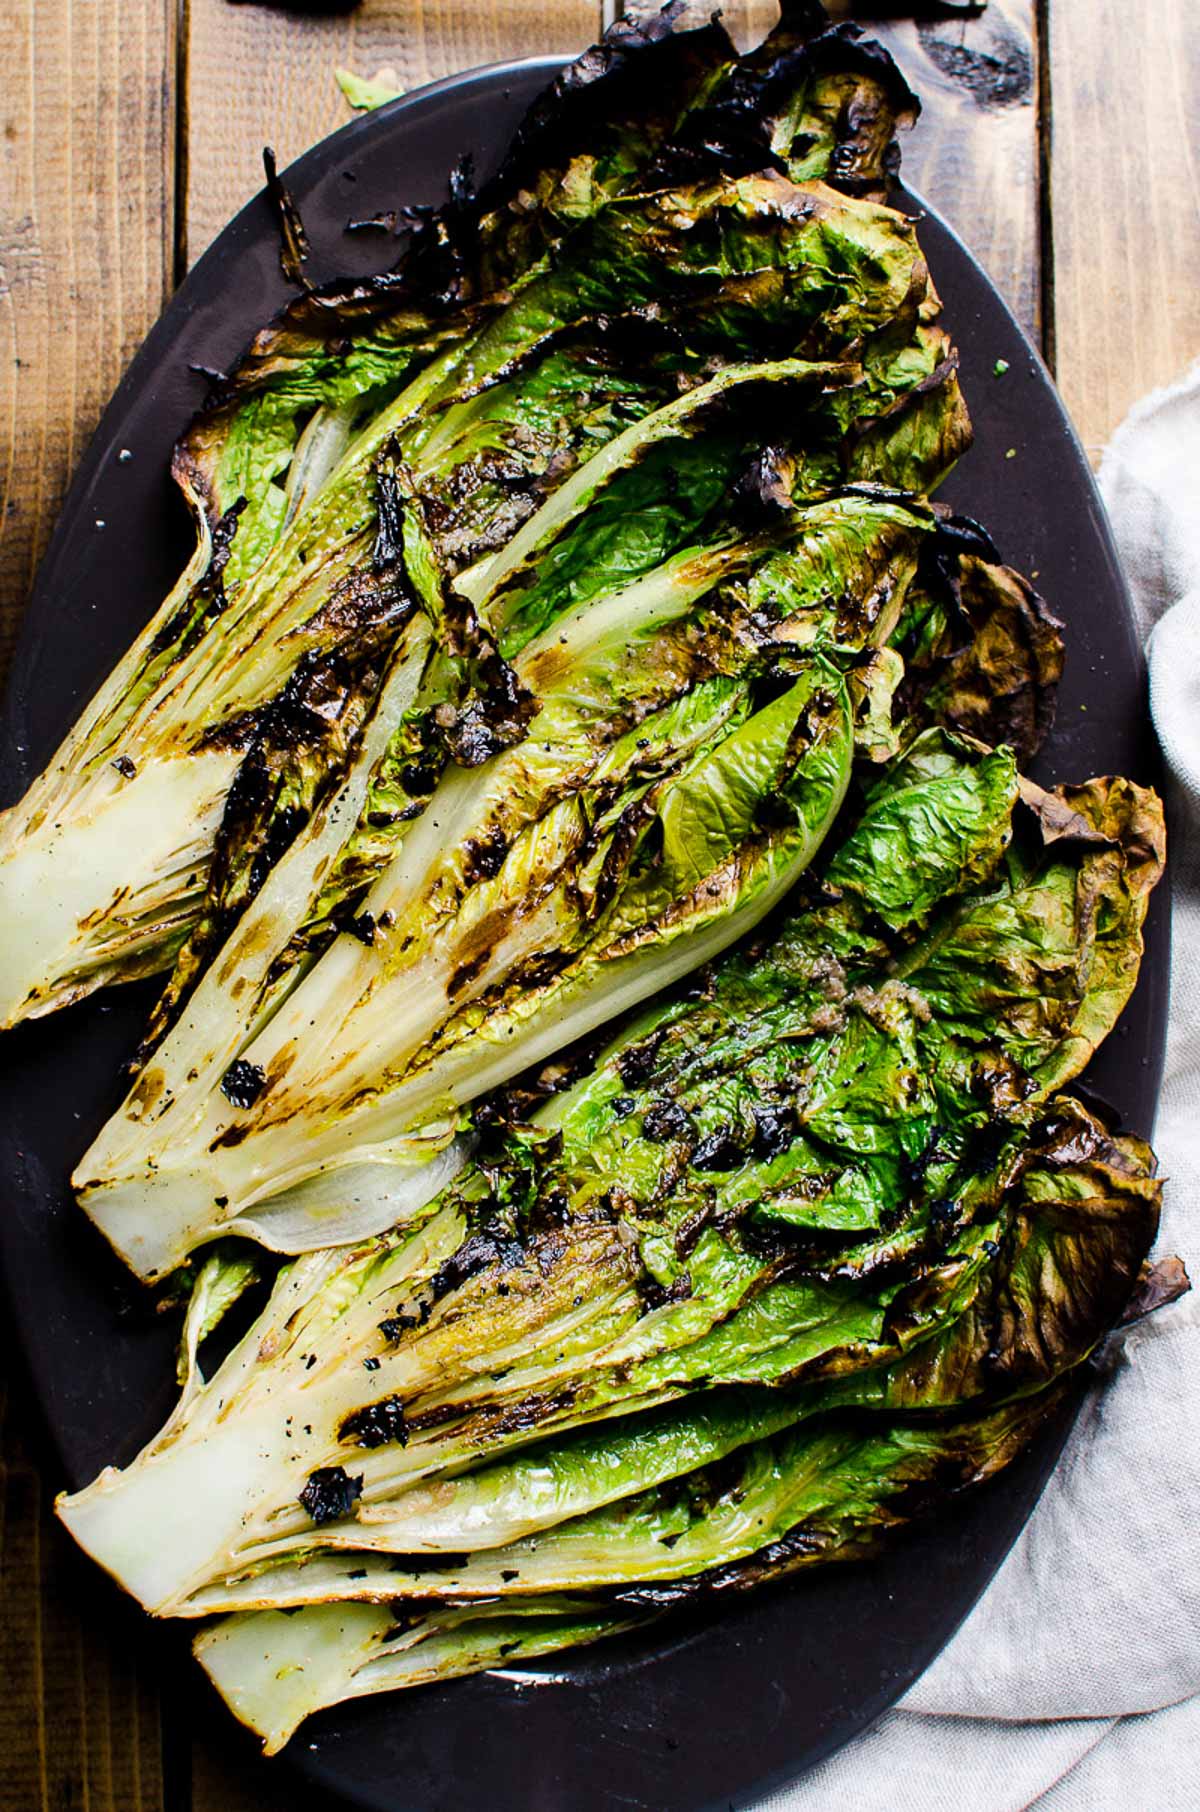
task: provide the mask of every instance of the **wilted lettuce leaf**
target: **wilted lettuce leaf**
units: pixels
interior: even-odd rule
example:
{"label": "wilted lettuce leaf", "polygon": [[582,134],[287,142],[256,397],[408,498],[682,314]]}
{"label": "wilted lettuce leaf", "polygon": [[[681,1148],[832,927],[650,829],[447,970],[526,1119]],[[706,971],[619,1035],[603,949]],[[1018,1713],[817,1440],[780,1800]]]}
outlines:
{"label": "wilted lettuce leaf", "polygon": [[950,582],[961,627],[955,637],[953,620],[947,627],[947,648],[941,668],[924,698],[924,708],[937,719],[967,733],[1007,743],[1023,761],[1033,758],[1049,731],[1056,691],[1063,667],[1062,627],[1025,579],[1012,570],[965,552]]}
{"label": "wilted lettuce leaf", "polygon": [[401,97],[404,91],[399,85],[395,70],[389,67],[379,69],[374,77],[364,77],[346,68],[338,67],[334,72],[337,83],[349,106],[356,111],[370,111]]}
{"label": "wilted lettuce leaf", "polygon": [[[1152,1153],[1061,1092],[1114,1024],[1135,983],[1147,900],[1164,863],[1160,803],[1120,778],[1046,792],[1017,775],[1048,732],[1063,655],[1058,623],[976,526],[925,500],[971,439],[953,353],[911,224],[883,205],[914,99],[883,52],[808,0],[789,0],[765,45],[739,60],[719,26],[674,35],[673,14],[619,25],[534,107],[499,174],[477,198],[460,170],[447,206],[418,221],[401,270],[303,299],[260,337],[181,446],[177,468],[201,519],[202,553],[123,678],[99,754],[129,783],[122,739],[194,685],[205,711],[172,753],[208,814],[187,852],[186,900],[163,891],[183,953],[150,1035],[162,1042],[83,1167],[88,1205],[117,1246],[151,1277],[225,1225],[305,1257],[281,1269],[262,1314],[206,1382],[198,1344],[258,1269],[221,1250],[201,1271],[184,1333],[182,1403],[142,1456],[59,1506],[77,1539],[157,1613],[227,1616],[197,1644],[222,1693],[274,1748],[318,1705],[554,1651],[810,1565],[871,1553],[896,1527],[1005,1466],[1061,1403],[1067,1379],[1116,1325],[1187,1288],[1182,1266],[1149,1266],[1160,1200]],[[136,961],[151,964],[155,917],[145,910]]]}
{"label": "wilted lettuce leaf", "polygon": [[[787,1533],[746,1559],[716,1565],[692,1577],[586,1592],[527,1594],[440,1606],[398,1623],[391,1607],[348,1603],[316,1605],[292,1613],[264,1610],[221,1619],[196,1642],[197,1656],[236,1715],[263,1737],[268,1754],[281,1748],[301,1721],[322,1705],[504,1665],[515,1666],[526,1657],[580,1645],[646,1623],[677,1603],[741,1592],[800,1567],[867,1555],[910,1519],[1001,1470],[1037,1431],[1053,1404],[1016,1405],[950,1428],[899,1427],[863,1433],[857,1441],[825,1438],[786,1458],[810,1462],[788,1481],[773,1480],[766,1464],[758,1466],[752,1484],[780,1526],[796,1515]],[[653,1543],[654,1558],[667,1557],[684,1541],[711,1553],[723,1541],[730,1547],[729,1523],[737,1521],[736,1478],[679,1495],[676,1511],[625,1518],[595,1528],[593,1552],[615,1535],[614,1552],[631,1551],[639,1536]],[[370,1556],[348,1556],[336,1567],[342,1574],[370,1569]],[[699,1515],[688,1523],[689,1503]]]}
{"label": "wilted lettuce leaf", "polygon": [[[1113,1139],[1076,1103],[1051,1100],[1001,1023],[986,1041],[912,980],[963,925],[1004,920],[1014,888],[1052,912],[1064,864],[1082,874],[1097,852],[1081,835],[1054,843],[1046,859],[1007,844],[1017,789],[1012,759],[942,733],[924,735],[862,802],[857,821],[807,884],[807,900],[756,946],[724,960],[697,988],[651,1007],[524,1127],[499,1119],[424,1231],[309,1260],[252,1338],[271,1352],[276,1388],[315,1351],[326,1354],[306,1447],[289,1436],[289,1467],[340,1468],[363,1485],[355,1517],[321,1525],[320,1551],[404,1546],[404,1490],[449,1468],[509,1463],[507,1451],[540,1437],[563,1455],[550,1503],[586,1516],[756,1442],[744,1392],[769,1387],[771,1441],[792,1440],[783,1406],[800,1422],[836,1407],[943,1410],[1040,1389],[1085,1357],[1131,1292],[1157,1222],[1157,1191],[1144,1147]],[[219,1400],[231,1464],[184,1575],[182,1556],[127,1562],[149,1602],[198,1591],[194,1609],[374,1590],[333,1557],[304,1560],[315,1536],[303,1504],[290,1511],[261,1459],[273,1425],[269,1409],[233,1412],[220,1377],[196,1406],[192,1440],[216,1441],[210,1410]],[[114,1481],[80,1510],[82,1539],[108,1544],[124,1486]],[[253,1445],[270,1549],[240,1499],[232,1456]],[[129,1474],[129,1492],[170,1489],[175,1438]],[[868,851],[879,866],[911,875],[909,888],[890,887],[890,923],[877,911],[868,882]],[[697,1535],[707,1565],[748,1555],[736,1514],[716,1548]],[[689,1398],[730,1385],[746,1388],[695,1420]],[[599,1438],[558,1449],[567,1433],[629,1414]],[[1112,822],[1111,788],[1086,794],[1094,816]],[[514,1501],[501,1470],[479,1502]],[[895,978],[906,944],[916,963],[907,982]],[[1074,929],[1081,946],[1092,937],[1100,911]],[[1070,1022],[1056,1036],[1072,1049]]]}
{"label": "wilted lettuce leaf", "polygon": [[1044,854],[1018,851],[998,887],[934,936],[905,966],[906,979],[927,998],[937,1022],[954,1026],[954,1037],[973,1047],[997,1043],[1042,1092],[1078,1075],[1127,1002],[1137,977],[1148,896],[1162,872],[1166,841],[1161,804],[1152,792],[1120,778],[1045,793],[1025,783],[1024,796],[1032,801],[1045,842]]}

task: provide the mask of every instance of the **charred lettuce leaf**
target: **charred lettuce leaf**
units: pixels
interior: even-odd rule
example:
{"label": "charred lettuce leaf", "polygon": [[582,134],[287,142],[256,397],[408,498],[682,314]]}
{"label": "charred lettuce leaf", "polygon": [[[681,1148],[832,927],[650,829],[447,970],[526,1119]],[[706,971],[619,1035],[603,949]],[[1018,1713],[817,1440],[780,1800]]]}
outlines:
{"label": "charred lettuce leaf", "polygon": [[777,25],[762,44],[742,58],[709,98],[686,115],[654,167],[651,175],[689,178],[714,163],[747,171],[777,168],[799,181],[818,178],[850,192],[882,197],[889,191],[900,163],[895,130],[913,124],[921,106],[888,53],[853,23],[830,25],[823,8],[813,0],[787,0]]}
{"label": "charred lettuce leaf", "polygon": [[[197,560],[6,834],[0,888],[52,900],[38,972],[18,913],[15,1016],[179,955],[128,1095],[78,1172],[84,1206],[147,1279],[228,1231],[297,1257],[276,1270],[224,1240],[193,1264],[176,1413],[136,1460],[57,1506],[78,1541],[156,1614],[217,1618],[196,1649],[227,1702],[275,1749],[318,1706],[566,1649],[809,1566],[868,1555],[905,1523],[1000,1470],[1033,1436],[1109,1331],[1188,1288],[1179,1261],[1151,1261],[1161,1196],[1152,1152],[1067,1093],[1135,985],[1147,899],[1164,865],[1162,810],[1154,794],[1116,777],[1045,791],[1019,772],[1048,734],[1062,661],[1061,626],[974,524],[927,500],[971,440],[954,354],[912,225],[885,204],[914,99],[884,52],[807,0],[789,0],[765,44],[739,59],[718,25],[677,34],[675,12],[617,26],[536,103],[499,172],[477,195],[464,168],[445,207],[419,217],[395,272],[304,297],[263,332],[182,443],[176,468],[201,526]],[[258,1318],[205,1375],[227,1308],[261,1284]],[[82,854],[95,902],[53,885]]]}
{"label": "charred lettuce leaf", "polygon": [[970,1051],[1000,1040],[1006,1056],[1041,1090],[1064,1084],[1078,1074],[1117,1020],[1135,985],[1142,949],[1142,929],[1150,892],[1161,876],[1165,858],[1165,832],[1160,802],[1151,792],[1118,778],[1045,792],[1024,782],[1023,797],[1032,800],[1044,846],[1040,852],[1016,853],[1000,888],[934,936],[905,962],[902,972],[929,1002],[934,1015],[954,1024],[956,1039]]}
{"label": "charred lettuce leaf", "polygon": [[[1023,1028],[997,1021],[986,1040],[945,1001],[919,987],[946,932],[985,920],[1010,927],[1004,949],[992,940],[992,974],[1038,958],[1030,929],[1019,952],[1008,905],[1020,893],[1027,928],[1053,912],[1069,850],[1078,874],[1097,856],[1081,837],[1020,864],[1010,834],[1018,787],[1012,760],[940,734],[928,734],[876,784],[852,829],[807,883],[810,900],[759,946],[724,959],[698,989],[653,1005],[527,1127],[499,1125],[420,1230],[306,1258],[285,1275],[257,1328],[126,1475],[110,1475],[65,1509],[73,1530],[150,1604],[200,1610],[380,1591],[379,1569],[362,1554],[437,1548],[435,1500],[404,1495],[441,1474],[497,1464],[461,1489],[496,1510],[500,1547],[533,1538],[512,1525],[521,1496],[507,1451],[540,1439],[562,1456],[543,1510],[572,1517],[608,1514],[614,1465],[635,1496],[755,1446],[753,1394],[766,1391],[762,1438],[808,1440],[799,1423],[834,1409],[942,1412],[1042,1389],[1086,1356],[1132,1292],[1157,1224],[1158,1191],[1145,1147],[1112,1137],[1079,1106],[1050,1093],[1079,1055],[1072,1024],[1120,1008],[1099,964],[1081,963],[1098,990],[1048,1027],[1033,1067]],[[196,1458],[211,1480],[193,1541],[151,1558],[127,1548],[136,1505],[178,1490]],[[364,1482],[355,1517],[314,1527],[297,1495],[310,1472],[334,1465]],[[498,1545],[462,1576],[460,1594],[502,1588]],[[304,1378],[309,1435],[280,1418],[292,1375]],[[1092,949],[1105,911],[1098,901],[1074,933]],[[462,1526],[450,1512],[442,1540],[454,1552]],[[711,1565],[747,1557],[722,1547]],[[388,1596],[405,1588],[393,1565]]]}
{"label": "charred lettuce leaf", "polygon": [[1048,735],[1063,664],[1062,626],[1022,575],[977,555],[965,552],[952,575],[943,575],[953,600],[942,648],[935,660],[931,650],[932,682],[924,691],[924,708],[931,716],[961,731],[1011,746],[1023,761],[1031,759]]}
{"label": "charred lettuce leaf", "polygon": [[[863,1557],[920,1513],[1000,1471],[1037,1430],[1049,1408],[1039,1403],[1004,1409],[977,1421],[937,1430],[900,1428],[825,1447],[829,1468],[808,1483],[805,1521],[756,1557],[711,1570],[691,1580],[604,1592],[532,1595],[426,1608],[408,1619],[386,1606],[353,1603],[314,1605],[297,1612],[258,1611],[222,1619],[196,1639],[196,1654],[235,1715],[262,1737],[267,1754],[279,1751],[303,1720],[324,1705],[488,1669],[518,1666],[522,1659],[588,1643],[651,1622],[679,1602],[743,1591],[798,1567]],[[685,1533],[662,1520],[661,1545]]]}
{"label": "charred lettuce leaf", "polygon": [[[477,770],[448,772],[364,898],[372,934],[338,938],[250,1042],[218,1049],[262,1068],[266,1083],[247,1116],[231,1116],[210,1051],[187,1036],[147,1070],[79,1174],[87,1207],[144,1269],[160,1269],[175,1246],[173,1193],[190,1243],[200,1227],[197,1190],[233,1218],[263,1205],[245,1225],[277,1244],[308,1243],[329,1225],[311,1209],[355,1175],[360,1205],[382,1225],[395,1214],[389,1153],[402,1162],[421,1128],[698,964],[762,916],[809,859],[844,794],[855,726],[843,672],[894,632],[923,542],[937,524],[929,510],[853,489],[842,497],[776,514],[761,532],[682,553],[606,599],[578,604],[514,657],[513,676],[538,704],[523,740]],[[218,961],[227,989],[242,967]],[[320,1025],[336,1037],[328,1051],[311,1028]]]}
{"label": "charred lettuce leaf", "polygon": [[[771,352],[827,358],[884,329],[905,306],[921,262],[911,226],[888,210],[771,176],[719,180],[692,191],[615,202],[575,230],[566,246],[462,347],[443,349],[363,424],[338,396],[308,442],[309,468],[290,496],[275,484],[270,547],[255,544],[257,515],[240,465],[230,506],[214,531],[205,520],[200,553],[178,590],[96,699],[50,769],[4,821],[0,882],[13,903],[3,985],[11,1018],[47,1010],[116,975],[158,967],[172,956],[202,893],[225,798],[238,768],[239,740],[282,695],[303,661],[346,661],[362,675],[363,711],[373,704],[371,653],[390,621],[397,630],[414,604],[411,585],[377,560],[388,465],[405,464],[440,561],[451,576],[504,544],[553,489],[603,444],[717,363]],[[906,375],[881,368],[867,386],[894,390]],[[648,327],[615,335],[607,323],[613,311]],[[198,498],[202,481],[194,464],[187,481]],[[50,898],[54,910],[30,910],[33,898]],[[209,563],[218,542],[223,566]]]}

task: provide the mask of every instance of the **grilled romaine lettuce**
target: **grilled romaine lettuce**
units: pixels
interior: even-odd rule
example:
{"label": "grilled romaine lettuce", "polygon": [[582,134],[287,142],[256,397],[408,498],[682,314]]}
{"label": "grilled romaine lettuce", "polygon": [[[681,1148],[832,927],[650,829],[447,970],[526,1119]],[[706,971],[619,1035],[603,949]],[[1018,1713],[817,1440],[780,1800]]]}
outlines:
{"label": "grilled romaine lettuce", "polygon": [[[649,1586],[624,1592],[559,1593],[430,1606],[412,1614],[381,1604],[328,1603],[290,1612],[260,1611],[223,1618],[196,1639],[196,1655],[236,1716],[263,1738],[266,1754],[276,1754],[304,1719],[324,1706],[379,1692],[441,1681],[483,1670],[514,1670],[526,1660],[652,1623],[674,1599],[746,1589],[785,1570],[866,1556],[911,1518],[1001,1471],[1037,1431],[1051,1406],[1040,1400],[1010,1404],[979,1418],[943,1425],[887,1425],[810,1437],[786,1458],[792,1472],[774,1474],[765,1453],[747,1472],[783,1522],[785,1500],[798,1518],[767,1560],[751,1559],[696,1576],[680,1587]],[[688,1493],[681,1488],[676,1514],[660,1517],[659,1545],[684,1532]],[[728,1508],[697,1484],[691,1501],[701,1512],[689,1533]]]}
{"label": "grilled romaine lettuce", "polygon": [[608,596],[579,599],[512,657],[515,684],[536,703],[524,738],[475,769],[451,768],[378,869],[353,923],[311,966],[298,914],[317,879],[318,839],[302,839],[201,984],[183,1017],[79,1168],[80,1199],[125,1257],[146,1276],[160,1275],[224,1223],[287,1251],[376,1230],[420,1209],[446,1178],[459,1107],[697,966],[756,922],[809,862],[843,797],[855,735],[851,693],[894,685],[903,664],[889,643],[920,642],[940,610],[918,577],[923,555],[938,544],[939,518],[926,506],[855,486],[820,502],[775,508],[762,524],[684,551]]}
{"label": "grilled romaine lettuce", "polygon": [[[247,755],[227,802],[206,900],[143,1041],[142,1061],[177,1016],[195,982],[286,850],[287,874],[272,879],[272,894],[286,896],[288,918],[266,899],[222,956],[222,970],[270,972],[272,1000],[282,998],[296,962],[314,958],[340,926],[355,921],[367,888],[427,801],[448,760],[474,766],[525,729],[524,702],[505,663],[566,611],[621,589],[688,545],[745,529],[747,514],[768,486],[776,503],[813,497],[862,477],[858,446],[846,444],[846,418],[863,419],[877,401],[894,426],[895,474],[909,490],[933,482],[963,441],[965,425],[954,379],[929,387],[918,375],[922,361],[903,370],[791,360],[729,367],[630,425],[570,475],[504,548],[461,576],[446,599],[429,530],[429,508],[409,484],[397,507],[409,571],[415,570],[414,542],[424,546],[429,615],[448,626],[439,644],[421,619],[399,639],[371,721],[317,810],[296,832],[294,780],[316,771],[312,750],[269,724]],[[244,1042],[250,1023],[245,981],[235,1034]],[[482,635],[475,605],[485,608],[489,633]]]}
{"label": "grilled romaine lettuce", "polygon": [[[386,546],[387,506],[379,472],[395,441],[443,515],[433,526],[451,567],[497,546],[580,458],[708,361],[857,343],[924,296],[914,236],[904,221],[868,200],[723,163],[716,140],[687,187],[632,195],[691,111],[709,105],[739,70],[719,30],[672,39],[633,29],[562,80],[480,205],[454,202],[420,232],[400,275],[304,300],[264,337],[181,445],[176,473],[198,520],[200,544],[185,574],[22,801],[0,820],[0,901],[7,929],[0,961],[0,1024],[48,1011],[106,983],[170,965],[200,906],[226,799],[247,750],[273,741],[308,754],[255,783],[281,802],[275,825],[303,823],[373,710],[391,653],[423,599],[393,562],[373,557]],[[841,115],[815,98],[840,80],[833,48],[821,63],[766,85],[786,144],[789,94],[804,138],[828,136],[831,177]],[[649,312],[677,355],[648,356],[644,334],[623,366],[606,323]],[[552,157],[530,189],[532,159]]]}
{"label": "grilled romaine lettuce", "polygon": [[[1018,791],[1013,759],[931,730],[885,771],[851,831],[806,884],[808,898],[763,945],[724,959],[697,988],[655,1005],[525,1127],[501,1121],[474,1165],[428,1209],[424,1225],[354,1248],[310,1255],[282,1274],[262,1318],[206,1385],[194,1379],[171,1425],[124,1474],[109,1473],[61,1510],[75,1536],[151,1608],[178,1612],[355,1592],[338,1550],[420,1551],[435,1545],[428,1496],[405,1508],[405,1493],[526,1446],[601,1424],[574,1456],[578,1476],[605,1471],[603,1429],[631,1441],[630,1491],[698,1465],[751,1439],[744,1392],[765,1391],[768,1419],[788,1400],[801,1418],[836,1404],[908,1409],[974,1402],[993,1375],[978,1343],[1004,1312],[1013,1331],[1005,1389],[1025,1390],[1080,1359],[1116,1314],[1154,1234],[1157,1194],[1144,1148],[1113,1139],[1078,1106],[1054,1097],[1117,1017],[1134,979],[1147,893],[1161,865],[1161,817],[1152,796],[1115,781],[1053,797],[1042,816],[1077,829],[1040,850],[1009,839]],[[942,985],[950,948],[977,951],[970,986],[957,1003]],[[174,1536],[151,1551],[137,1536],[148,1516]],[[1030,1013],[1030,983],[1041,972],[1051,1010]],[[656,1422],[655,1406],[679,1406],[692,1423]],[[593,1513],[569,1484],[563,1514]]]}
{"label": "grilled romaine lettuce", "polygon": [[[125,1472],[109,1471],[58,1508],[78,1540],[155,1614],[217,1618],[196,1650],[229,1705],[275,1749],[317,1707],[583,1644],[809,1565],[867,1554],[909,1518],[1000,1469],[1032,1437],[1109,1328],[1185,1289],[1183,1270],[1147,1266],[1160,1208],[1152,1154],[1067,1093],[1134,988],[1147,900],[1164,862],[1158,799],[1119,778],[1045,792],[1019,775],[1046,735],[1063,654],[1058,625],[977,528],[927,501],[970,439],[954,358],[911,224],[886,207],[898,125],[917,105],[885,54],[809,0],[789,0],[765,45],[739,59],[721,29],[620,24],[534,107],[496,179],[422,221],[395,273],[303,297],[260,337],[180,445],[177,469],[203,534],[191,571],[7,831],[0,892],[50,880],[42,946],[23,922],[4,985],[13,1018],[179,956],[144,1039],[134,1087],[79,1168],[84,1204],[134,1268],[153,1279],[224,1231],[303,1256],[279,1268],[229,1239],[192,1264],[175,1415]],[[104,851],[188,796],[137,875]],[[267,1300],[206,1379],[214,1327],[252,1289]]]}

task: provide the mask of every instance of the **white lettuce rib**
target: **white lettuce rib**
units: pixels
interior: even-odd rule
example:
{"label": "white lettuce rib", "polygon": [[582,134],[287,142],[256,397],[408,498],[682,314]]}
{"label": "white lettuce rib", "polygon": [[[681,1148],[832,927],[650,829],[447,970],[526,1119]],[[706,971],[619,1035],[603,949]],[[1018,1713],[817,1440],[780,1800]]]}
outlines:
{"label": "white lettuce rib", "polygon": [[[117,1167],[144,1142],[146,1130],[165,1116],[177,1124],[202,1105],[256,1027],[261,1027],[282,995],[271,969],[307,916],[324,877],[361,815],[371,779],[399,724],[415,700],[432,640],[427,623],[421,618],[409,624],[348,775],[273,869],[215,960],[205,971],[180,1017],[92,1148],[102,1166]],[[284,988],[296,979],[289,973]]]}
{"label": "white lettuce rib", "polygon": [[310,445],[284,534],[188,653],[171,664],[139,698],[138,685],[153,664],[154,643],[207,571],[212,551],[211,530],[196,494],[184,487],[198,524],[198,548],[169,596],[88,704],[47,768],[18,803],[0,816],[0,1027],[58,1008],[113,980],[167,967],[203,893],[225,796],[240,763],[238,752],[214,748],[204,732],[260,705],[279,691],[300,652],[305,624],[320,603],[321,567],[300,558],[329,489],[370,461],[387,436],[415,417],[449,366],[445,357],[434,360],[381,415],[349,443],[345,412],[323,420]]}
{"label": "white lettuce rib", "polygon": [[[214,1086],[219,1071],[215,1040],[204,1038],[194,1065],[183,1036],[170,1047],[178,1103],[152,1065],[81,1163],[75,1180],[84,1205],[115,1246],[145,1276],[161,1275],[206,1234],[237,1218],[240,1229],[266,1239],[268,1223],[251,1211],[333,1166],[377,1162],[381,1146],[390,1157],[412,1158],[428,1122],[440,1120],[489,1083],[466,1083],[452,1062],[444,1076],[436,1066],[410,1090],[384,1091],[377,1107],[369,1094],[348,1118],[341,1105],[414,1057],[449,1013],[538,946],[545,933],[536,911],[519,914],[472,985],[451,1000],[450,979],[458,948],[453,911],[446,911],[446,927],[397,970],[387,940],[382,951],[347,936],[338,939],[242,1051],[243,1060],[287,1077],[272,1119],[243,1138],[244,1118]],[[525,743],[478,769],[450,773],[369,894],[365,907],[379,923],[406,915],[427,930],[435,926],[466,836],[515,793],[509,769],[542,763],[539,785],[566,778],[593,754],[586,741],[540,753],[536,723]],[[602,602],[582,607],[525,650],[518,667],[536,672],[539,662],[657,626],[682,614],[744,553],[734,545],[676,561]],[[706,956],[711,939],[701,939],[697,954],[634,964],[639,976],[623,988],[614,972],[606,994],[593,1002],[589,1023],[595,1024]],[[391,1201],[411,1206],[421,1191],[399,1175]],[[511,1039],[505,1075],[526,1063],[524,1039]],[[213,966],[213,987],[230,985],[232,972],[222,956]],[[547,1028],[547,1050],[571,1034]],[[202,1068],[205,1083],[188,1084],[187,1069]],[[744,928],[734,913],[729,936]]]}
{"label": "white lettuce rib", "polygon": [[0,1025],[7,1026],[70,1004],[114,974],[137,974],[141,955],[151,973],[171,958],[170,934],[184,935],[206,886],[213,843],[240,755],[226,750],[209,750],[200,755],[154,760],[127,779],[109,764],[99,771],[63,822],[46,816],[36,829],[21,830],[14,818],[12,835],[0,837]]}
{"label": "white lettuce rib", "polygon": [[645,1613],[613,1613],[568,1600],[530,1602],[506,1607],[500,1617],[484,1606],[437,1613],[401,1630],[389,1609],[362,1605],[319,1605],[292,1615],[269,1611],[224,1619],[196,1639],[195,1653],[234,1715],[263,1738],[266,1754],[278,1753],[302,1721],[320,1708],[360,1697],[488,1670],[511,1674],[519,1661],[602,1638],[643,1621]]}
{"label": "white lettuce rib", "polygon": [[[447,1209],[402,1243],[385,1252],[327,1250],[306,1255],[280,1275],[264,1313],[207,1384],[190,1377],[174,1415],[131,1465],[123,1470],[107,1468],[86,1490],[59,1498],[56,1511],[79,1543],[151,1611],[159,1611],[225,1573],[244,1567],[288,1505],[304,1521],[296,1500],[309,1474],[339,1452],[338,1425],[363,1399],[365,1378],[355,1352],[403,1290],[427,1276],[462,1240],[461,1217]],[[161,1531],[161,1539],[147,1539],[147,1531]]]}

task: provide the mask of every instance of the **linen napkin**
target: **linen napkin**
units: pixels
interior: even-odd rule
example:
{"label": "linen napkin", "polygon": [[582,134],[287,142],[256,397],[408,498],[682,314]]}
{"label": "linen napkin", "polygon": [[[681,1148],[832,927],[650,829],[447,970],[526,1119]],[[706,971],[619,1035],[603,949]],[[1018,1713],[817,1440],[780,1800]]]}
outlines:
{"label": "linen napkin", "polygon": [[[1146,1812],[1188,1812],[1200,1802],[1200,1289],[1119,1338],[1030,1521],[991,1585],[947,1648],[898,1705],[871,1730],[797,1783],[759,1802],[758,1812]],[[1160,1250],[1180,1254],[1200,1285],[1200,360],[1185,378],[1137,405],[1107,448],[1099,478],[1147,647],[1151,710],[1165,758],[1173,898],[1171,995],[1165,1074],[1154,1139],[1166,1183]]]}

